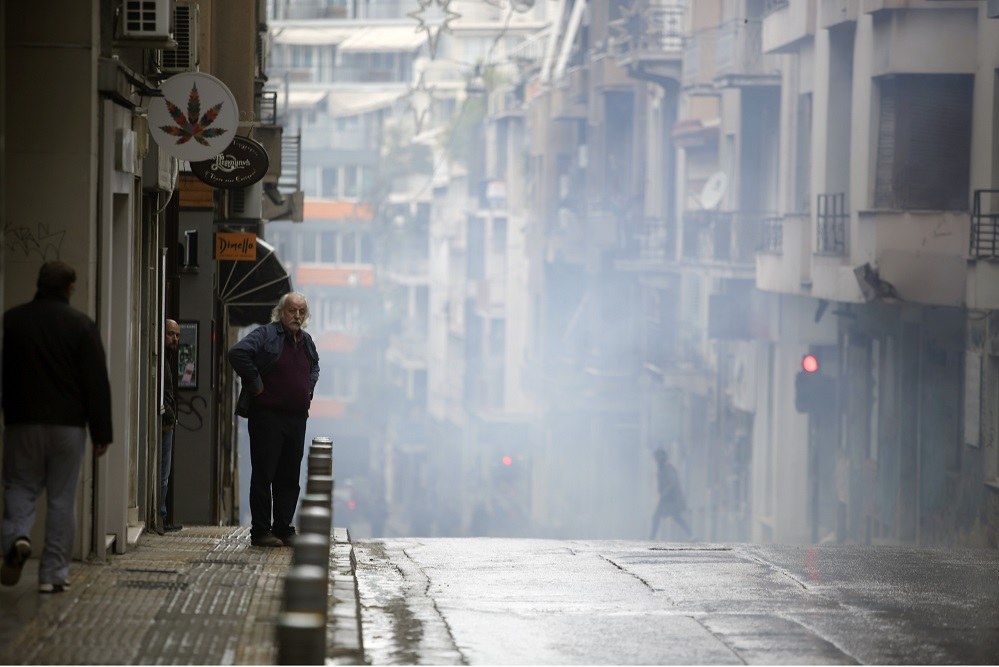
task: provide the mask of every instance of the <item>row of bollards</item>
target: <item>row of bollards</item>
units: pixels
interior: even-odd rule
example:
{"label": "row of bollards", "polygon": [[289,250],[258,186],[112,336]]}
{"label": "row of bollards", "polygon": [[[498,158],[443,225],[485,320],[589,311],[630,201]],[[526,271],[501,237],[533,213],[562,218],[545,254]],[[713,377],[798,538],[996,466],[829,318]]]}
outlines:
{"label": "row of bollards", "polygon": [[298,513],[298,532],[294,538],[292,565],[285,578],[282,608],[277,624],[277,664],[290,665],[324,664],[326,656],[326,630],[328,617],[333,495],[332,439],[323,436],[313,438],[308,454],[307,484]]}

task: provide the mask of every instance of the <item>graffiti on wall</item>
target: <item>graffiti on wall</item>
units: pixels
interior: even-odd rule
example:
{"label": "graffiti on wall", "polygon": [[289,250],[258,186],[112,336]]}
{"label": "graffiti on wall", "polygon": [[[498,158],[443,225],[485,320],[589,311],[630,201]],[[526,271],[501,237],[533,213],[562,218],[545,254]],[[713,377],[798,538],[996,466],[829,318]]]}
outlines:
{"label": "graffiti on wall", "polygon": [[180,394],[177,401],[178,407],[178,426],[188,431],[199,431],[203,428],[208,407],[206,399],[202,396],[194,394],[185,400],[185,396]]}
{"label": "graffiti on wall", "polygon": [[60,258],[61,250],[66,234],[66,229],[51,229],[47,223],[38,222],[34,227],[12,223],[7,223],[4,227],[4,239],[8,252],[17,255],[21,255],[25,258],[36,256],[43,261],[55,260]]}

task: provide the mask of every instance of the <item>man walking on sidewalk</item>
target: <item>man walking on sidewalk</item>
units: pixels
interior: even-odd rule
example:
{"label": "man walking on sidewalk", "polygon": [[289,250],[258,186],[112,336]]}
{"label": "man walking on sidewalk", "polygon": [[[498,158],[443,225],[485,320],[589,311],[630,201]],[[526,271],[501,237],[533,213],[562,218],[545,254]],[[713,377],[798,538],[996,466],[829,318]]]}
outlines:
{"label": "man walking on sidewalk", "polygon": [[236,414],[248,418],[251,466],[249,502],[251,513],[251,542],[254,546],[279,547],[288,544],[295,532],[292,522],[300,493],[300,469],[303,456],[308,412],[319,375],[319,358],[313,339],[304,329],[309,319],[308,302],[302,293],[290,292],[282,296],[273,310],[271,323],[258,327],[228,350],[228,359],[243,383],[237,402]]}
{"label": "man walking on sidewalk", "polygon": [[96,456],[102,456],[112,441],[111,395],[103,346],[95,322],[68,304],[76,282],[75,269],[62,261],[45,262],[38,273],[34,300],[6,311],[3,324],[2,406],[5,422],[3,457],[4,516],[0,536],[4,557],[0,572],[0,583],[10,586],[18,583],[24,563],[33,551],[29,538],[35,518],[37,498],[43,489],[47,492],[46,541],[39,566],[39,591],[46,593],[63,592],[68,586],[69,562],[75,534],[74,505],[85,449],[87,424]]}

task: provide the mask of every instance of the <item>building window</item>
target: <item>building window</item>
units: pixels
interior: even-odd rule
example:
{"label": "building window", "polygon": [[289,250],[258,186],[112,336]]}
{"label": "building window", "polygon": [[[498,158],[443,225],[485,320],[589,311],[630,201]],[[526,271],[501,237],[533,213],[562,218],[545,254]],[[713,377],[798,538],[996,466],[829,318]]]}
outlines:
{"label": "building window", "polygon": [[324,167],[322,170],[322,196],[329,198],[337,198],[339,189],[339,169],[336,167]]}
{"label": "building window", "polygon": [[333,264],[337,263],[337,232],[322,232],[320,235],[320,244],[321,262],[329,264]]}
{"label": "building window", "polygon": [[973,80],[972,75],[896,75],[881,78],[878,82],[880,96],[874,202],[875,208],[901,210],[968,210]]}
{"label": "building window", "polygon": [[808,93],[798,96],[798,108],[796,148],[795,193],[795,210],[800,213],[808,213],[810,206],[810,178],[812,122],[812,94]]}

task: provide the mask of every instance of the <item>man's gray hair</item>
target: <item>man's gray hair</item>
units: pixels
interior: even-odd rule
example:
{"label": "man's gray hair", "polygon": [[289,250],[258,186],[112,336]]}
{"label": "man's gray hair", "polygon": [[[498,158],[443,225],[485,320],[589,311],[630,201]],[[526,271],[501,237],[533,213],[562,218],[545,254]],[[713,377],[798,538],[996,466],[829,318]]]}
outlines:
{"label": "man's gray hair", "polygon": [[281,321],[281,315],[289,297],[298,297],[302,299],[306,305],[306,314],[302,320],[302,328],[306,328],[311,316],[311,309],[309,306],[307,297],[299,292],[293,291],[282,295],[272,311],[271,318],[272,323]]}

